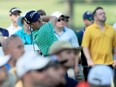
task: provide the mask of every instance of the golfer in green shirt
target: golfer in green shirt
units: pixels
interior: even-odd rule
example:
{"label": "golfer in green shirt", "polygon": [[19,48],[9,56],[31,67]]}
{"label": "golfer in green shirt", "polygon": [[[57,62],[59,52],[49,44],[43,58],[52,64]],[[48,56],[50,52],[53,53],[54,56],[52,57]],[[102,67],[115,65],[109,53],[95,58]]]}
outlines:
{"label": "golfer in green shirt", "polygon": [[[27,12],[25,16],[25,20],[27,24],[29,24],[32,29],[33,29],[32,33],[34,42],[36,43],[43,55],[47,55],[48,53],[49,48],[52,44],[53,42],[57,40],[56,36],[54,34],[54,29],[53,31],[56,21],[57,21],[57,17],[51,16],[46,16],[40,17],[40,16],[36,11],[32,10],[32,11]],[[42,20],[49,21],[45,23],[46,22],[42,22],[44,21]]]}

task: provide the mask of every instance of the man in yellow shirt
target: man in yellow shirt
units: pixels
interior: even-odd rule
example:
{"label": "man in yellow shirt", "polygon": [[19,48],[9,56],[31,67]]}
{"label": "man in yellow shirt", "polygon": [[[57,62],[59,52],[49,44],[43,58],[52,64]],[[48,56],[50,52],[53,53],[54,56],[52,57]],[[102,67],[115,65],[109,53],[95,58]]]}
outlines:
{"label": "man in yellow shirt", "polygon": [[[103,8],[102,7],[98,7],[94,10],[93,15],[95,23],[88,27],[85,32],[84,35],[82,43],[83,50],[86,57],[87,58],[87,62],[89,66],[93,66],[97,64],[102,64],[109,65],[111,68],[113,64],[115,68],[116,64],[116,33],[113,28],[109,25],[105,23],[106,19],[105,13]],[[114,60],[113,58],[114,55]]]}

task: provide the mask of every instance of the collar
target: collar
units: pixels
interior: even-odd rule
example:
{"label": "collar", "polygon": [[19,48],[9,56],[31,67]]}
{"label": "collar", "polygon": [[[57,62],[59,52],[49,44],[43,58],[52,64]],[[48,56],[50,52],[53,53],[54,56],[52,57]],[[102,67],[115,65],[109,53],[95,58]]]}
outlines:
{"label": "collar", "polygon": [[64,27],[64,28],[60,34],[58,34],[54,29],[54,33],[59,36],[60,36],[66,32],[66,27]]}
{"label": "collar", "polygon": [[[94,22],[93,26],[97,28],[98,29],[100,29],[98,25],[97,26],[96,22]],[[108,24],[106,22],[104,28],[107,29],[108,28]]]}
{"label": "collar", "polygon": [[10,28],[14,30],[14,29],[18,30],[17,29],[21,29],[21,27],[19,26],[16,28],[12,25],[14,24],[12,24],[11,23]]}

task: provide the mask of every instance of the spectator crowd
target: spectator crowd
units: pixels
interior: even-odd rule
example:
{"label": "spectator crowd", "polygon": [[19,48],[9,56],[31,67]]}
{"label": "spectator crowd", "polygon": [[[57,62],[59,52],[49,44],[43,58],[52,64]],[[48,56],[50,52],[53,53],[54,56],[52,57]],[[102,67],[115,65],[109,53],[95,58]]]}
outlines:
{"label": "spectator crowd", "polygon": [[[82,17],[84,26],[78,31],[74,31],[69,24],[70,16],[66,15],[59,11],[52,12],[49,17],[44,10],[40,9],[36,11],[35,10],[31,10],[25,13],[23,13],[18,7],[14,7],[10,9],[9,14],[12,24],[6,29],[0,27],[0,45],[4,55],[0,55],[0,87],[116,87],[116,24],[110,26],[106,21],[106,15],[105,10],[101,7],[97,7],[93,12],[89,11],[84,12]],[[25,51],[25,45],[33,46],[33,51],[28,48]],[[40,50],[35,50],[35,43],[39,49]]]}

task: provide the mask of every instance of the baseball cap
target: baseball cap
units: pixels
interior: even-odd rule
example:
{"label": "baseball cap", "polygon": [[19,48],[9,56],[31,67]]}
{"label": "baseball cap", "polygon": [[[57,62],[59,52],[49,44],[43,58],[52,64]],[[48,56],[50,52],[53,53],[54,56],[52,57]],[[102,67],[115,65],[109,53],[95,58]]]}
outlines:
{"label": "baseball cap", "polygon": [[37,11],[32,10],[28,12],[27,12],[25,16],[25,20],[27,24],[31,24],[30,23],[38,21],[38,20],[40,17],[39,13],[35,12]]}
{"label": "baseball cap", "polygon": [[93,13],[89,11],[86,11],[83,15],[83,19],[86,19],[91,21],[92,19],[93,21]]}
{"label": "baseball cap", "polygon": [[57,11],[53,12],[51,16],[54,16],[58,18],[62,16],[64,17],[64,16],[61,12]]}
{"label": "baseball cap", "polygon": [[4,66],[10,59],[10,55],[5,55],[7,56],[0,56],[0,67]]}
{"label": "baseball cap", "polygon": [[88,76],[88,81],[90,84],[97,85],[105,86],[106,85],[110,85],[111,84],[111,80],[113,76],[113,70],[109,67],[105,65],[97,65],[91,69]]}
{"label": "baseball cap", "polygon": [[23,12],[22,11],[16,7],[12,7],[14,8],[11,8],[9,12],[11,16],[12,14],[15,15],[21,15],[19,14]]}
{"label": "baseball cap", "polygon": [[51,46],[49,50],[49,54],[57,54],[57,53],[62,51],[63,50],[72,49],[76,50],[77,54],[81,49],[81,47],[73,47],[69,42],[65,41],[57,41],[55,42],[51,45]]}
{"label": "baseball cap", "polygon": [[[49,66],[47,65],[53,60],[49,58],[51,57],[44,57],[40,55],[36,54],[38,53],[30,52],[25,52],[25,54],[20,58],[19,59],[16,64],[16,69],[18,77],[22,78],[26,73],[32,70],[41,70],[45,68],[46,67],[47,67]],[[51,64],[53,65],[49,65],[50,66],[54,65],[52,66],[54,66],[55,62],[53,63]]]}

